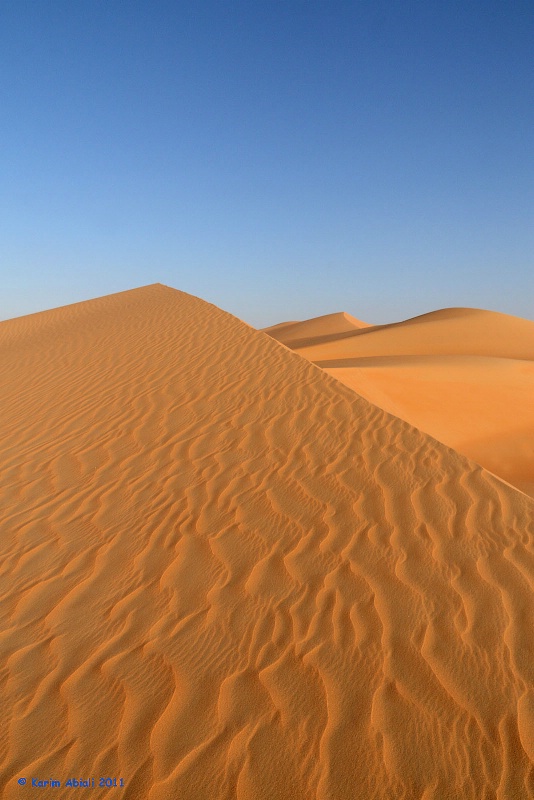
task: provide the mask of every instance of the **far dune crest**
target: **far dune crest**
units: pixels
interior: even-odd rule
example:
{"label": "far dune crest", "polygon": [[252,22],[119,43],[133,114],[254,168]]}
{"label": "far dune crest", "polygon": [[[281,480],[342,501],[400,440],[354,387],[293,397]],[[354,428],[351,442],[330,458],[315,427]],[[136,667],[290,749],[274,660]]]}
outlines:
{"label": "far dune crest", "polygon": [[368,323],[359,320],[344,312],[339,312],[314,318],[300,322],[293,322],[281,323],[261,330],[284,344],[306,338],[317,338],[325,336],[334,336],[353,332],[364,328],[371,327]]}

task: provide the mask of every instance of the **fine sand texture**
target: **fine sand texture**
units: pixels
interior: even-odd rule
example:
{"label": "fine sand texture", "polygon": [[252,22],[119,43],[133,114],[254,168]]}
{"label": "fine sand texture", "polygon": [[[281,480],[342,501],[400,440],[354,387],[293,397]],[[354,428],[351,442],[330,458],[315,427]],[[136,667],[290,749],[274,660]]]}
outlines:
{"label": "fine sand texture", "polygon": [[[498,313],[472,309],[443,309],[400,323],[349,330],[341,325],[325,330],[324,317],[299,323],[305,335],[300,335],[295,325],[282,325],[264,329],[271,336],[310,360],[367,399],[389,412],[398,416],[462,453],[527,494],[534,496],[534,322]],[[328,317],[342,319],[342,314],[332,314]]]}
{"label": "fine sand texture", "polygon": [[[3,799],[84,797],[165,800],[511,800],[534,797],[534,502],[472,461],[367,400],[287,347],[204,301],[158,284],[1,323],[0,626],[0,794]],[[62,789],[32,789],[31,780],[60,780]],[[122,788],[99,788],[100,777],[125,781]],[[70,788],[64,783],[94,779],[95,789]]]}

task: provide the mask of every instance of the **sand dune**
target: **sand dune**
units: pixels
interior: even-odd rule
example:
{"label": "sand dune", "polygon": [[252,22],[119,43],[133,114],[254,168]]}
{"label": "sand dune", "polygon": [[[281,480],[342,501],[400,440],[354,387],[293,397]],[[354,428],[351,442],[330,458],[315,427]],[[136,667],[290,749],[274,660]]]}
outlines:
{"label": "sand dune", "polygon": [[[291,348],[313,361],[360,357],[423,355],[462,355],[498,357],[534,360],[534,322],[498,313],[475,309],[458,308],[441,310],[397,323],[341,332],[326,332],[314,324],[306,328],[306,335],[291,339]],[[285,344],[290,343],[275,330],[273,337]],[[263,332],[269,333],[271,329],[267,328]]]}
{"label": "sand dune", "polygon": [[524,492],[534,496],[534,322],[497,313],[470,309],[444,309],[399,323],[325,336],[324,331],[310,320],[306,338],[286,339],[275,327],[264,331],[316,364],[367,399],[456,449]]}
{"label": "sand dune", "polygon": [[369,327],[367,323],[361,321],[344,312],[317,317],[306,321],[280,323],[262,330],[284,344],[304,339],[308,337],[315,338],[325,336],[338,336],[342,334],[352,333],[363,328]]}
{"label": "sand dune", "polygon": [[[85,794],[65,781],[96,779],[91,798],[286,800],[534,798],[534,526],[532,501],[463,456],[363,398],[315,365],[212,305],[164,286],[154,285],[0,324],[1,400],[0,674],[2,681],[0,732],[0,792],[6,800],[34,796],[31,780],[60,780],[61,790],[43,790],[42,797],[78,798]],[[122,789],[99,788],[100,777],[125,781]]]}

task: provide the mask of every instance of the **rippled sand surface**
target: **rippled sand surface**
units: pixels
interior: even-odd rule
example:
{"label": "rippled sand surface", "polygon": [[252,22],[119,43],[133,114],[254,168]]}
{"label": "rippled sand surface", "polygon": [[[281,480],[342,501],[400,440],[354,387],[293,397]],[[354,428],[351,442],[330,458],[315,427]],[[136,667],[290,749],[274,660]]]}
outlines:
{"label": "rippled sand surface", "polygon": [[[31,797],[220,800],[514,799],[534,797],[534,505],[531,499],[436,439],[372,403],[299,354],[204,301],[159,284],[0,323],[0,509],[0,791],[5,800]],[[65,786],[66,780],[94,778],[98,785],[89,790]],[[62,781],[62,789],[32,789],[31,779]],[[123,788],[98,788],[99,777],[123,779]]]}

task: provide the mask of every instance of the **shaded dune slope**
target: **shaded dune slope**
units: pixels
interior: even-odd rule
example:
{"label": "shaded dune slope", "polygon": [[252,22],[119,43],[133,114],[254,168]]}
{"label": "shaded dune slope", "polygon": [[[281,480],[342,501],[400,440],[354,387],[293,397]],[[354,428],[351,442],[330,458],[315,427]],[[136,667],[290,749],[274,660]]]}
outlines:
{"label": "shaded dune slope", "polygon": [[355,331],[326,334],[310,320],[307,338],[285,339],[279,335],[276,328],[266,329],[269,334],[308,359],[381,408],[402,418],[467,456],[526,493],[534,495],[534,322],[494,312],[460,308],[440,310],[402,322]]}
{"label": "shaded dune slope", "polygon": [[[121,776],[125,782],[120,798],[282,800],[534,798],[534,562],[532,502],[462,456],[362,398],[302,358],[210,304],[159,284],[0,324],[1,392],[0,680],[3,712],[0,722],[0,792],[8,800],[30,796],[16,781],[22,775],[56,779]],[[61,788],[61,799],[80,797],[80,790]],[[109,790],[94,788],[91,798],[111,797]]]}

